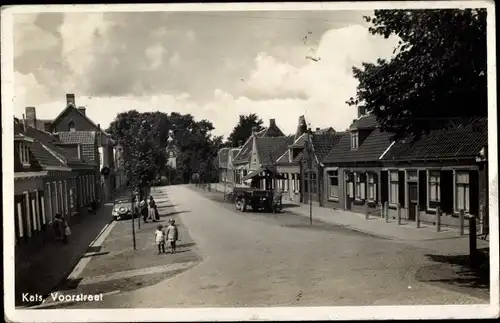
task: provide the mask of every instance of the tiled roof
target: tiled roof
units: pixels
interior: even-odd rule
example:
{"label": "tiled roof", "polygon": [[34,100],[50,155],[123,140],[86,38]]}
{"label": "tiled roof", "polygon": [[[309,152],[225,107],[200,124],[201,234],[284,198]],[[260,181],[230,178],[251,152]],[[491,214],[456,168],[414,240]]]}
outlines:
{"label": "tiled roof", "polygon": [[361,117],[354,121],[350,127],[350,129],[373,129],[377,127],[378,123],[375,115],[365,115]]}
{"label": "tiled roof", "polygon": [[67,167],[63,160],[59,159],[55,155],[51,153],[47,146],[46,146],[39,141],[34,141],[30,149],[36,159],[40,165],[44,167],[51,166],[63,167]]}
{"label": "tiled roof", "polygon": [[324,132],[326,133],[314,134],[311,138],[315,154],[319,162],[322,162],[324,159],[338,142],[345,133],[342,132],[333,134],[328,132]]}
{"label": "tiled roof", "polygon": [[438,158],[443,159],[448,158],[475,157],[483,147],[487,145],[488,131],[487,118],[476,118],[464,121],[446,129],[433,130],[428,134],[422,136],[419,140],[413,141],[411,139],[404,142],[397,142],[391,148],[383,157],[384,160],[407,160],[430,159]]}
{"label": "tiled roof", "polygon": [[28,136],[33,138],[37,141],[41,143],[47,148],[60,157],[64,162],[77,163],[77,164],[82,162],[73,154],[68,154],[63,148],[56,146],[59,144],[63,144],[58,138],[51,134],[42,130],[37,129],[32,127],[27,127],[26,132]]}
{"label": "tiled roof", "polygon": [[357,162],[358,161],[377,161],[391,143],[390,134],[386,132],[382,132],[378,129],[374,129],[355,151],[351,149],[350,136],[350,132],[343,135],[338,142],[328,154],[323,161],[323,163]]}
{"label": "tiled roof", "polygon": [[257,147],[259,158],[261,164],[274,164],[281,155],[287,150],[289,145],[293,142],[293,136],[282,136],[278,137],[267,137],[257,138]]}
{"label": "tiled roof", "polygon": [[94,131],[82,131],[68,132],[64,131],[66,132],[59,132],[58,135],[60,141],[66,144],[94,144],[96,136]]}
{"label": "tiled roof", "polygon": [[221,148],[218,153],[218,163],[220,168],[227,168],[228,161],[229,155],[229,148]]}
{"label": "tiled roof", "polygon": [[273,127],[267,127],[265,128],[261,131],[257,133],[257,137],[259,138],[268,137],[274,137],[285,136],[285,135],[278,126],[274,125]]}
{"label": "tiled roof", "polygon": [[251,153],[252,153],[253,143],[252,137],[250,137],[244,145],[241,150],[233,161],[233,164],[237,164],[246,163],[250,161]]}

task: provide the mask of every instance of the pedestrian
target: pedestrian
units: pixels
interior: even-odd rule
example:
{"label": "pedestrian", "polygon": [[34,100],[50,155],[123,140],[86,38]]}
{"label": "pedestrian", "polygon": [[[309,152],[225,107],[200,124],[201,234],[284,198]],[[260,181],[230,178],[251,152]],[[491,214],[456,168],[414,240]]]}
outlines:
{"label": "pedestrian", "polygon": [[150,196],[149,205],[148,216],[148,220],[150,219],[154,222],[156,222],[155,215],[155,202],[152,196]]}
{"label": "pedestrian", "polygon": [[157,227],[157,229],[155,232],[155,239],[158,249],[158,255],[163,253],[167,253],[165,251],[165,234],[163,230],[163,227],[160,223]]}
{"label": "pedestrian", "polygon": [[66,244],[68,243],[68,238],[71,234],[71,230],[68,223],[64,218],[63,220],[64,226],[64,230],[63,243]]}
{"label": "pedestrian", "polygon": [[54,235],[55,233],[56,240],[62,241],[63,239],[63,228],[64,230],[62,216],[60,213],[56,213],[53,223]]}
{"label": "pedestrian", "polygon": [[147,223],[148,213],[148,209],[145,201],[144,199],[139,203],[140,211],[141,215],[143,218],[144,223]]}
{"label": "pedestrian", "polygon": [[171,254],[175,254],[176,252],[176,243],[178,240],[178,230],[175,224],[175,220],[170,218],[169,223],[170,223],[168,227],[167,228],[166,234],[166,238],[170,244]]}
{"label": "pedestrian", "polygon": [[159,213],[157,207],[156,203],[154,206],[155,216],[155,220],[159,221],[160,219]]}

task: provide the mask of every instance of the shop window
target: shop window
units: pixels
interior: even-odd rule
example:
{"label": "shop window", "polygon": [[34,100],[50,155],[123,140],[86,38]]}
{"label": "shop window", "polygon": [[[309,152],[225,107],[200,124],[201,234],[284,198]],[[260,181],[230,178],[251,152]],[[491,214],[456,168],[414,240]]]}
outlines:
{"label": "shop window", "polygon": [[369,173],[368,176],[368,200],[372,202],[376,201],[376,185],[375,174],[371,173]]}
{"label": "shop window", "polygon": [[330,199],[337,199],[339,198],[338,175],[338,171],[330,171],[326,174],[328,174],[329,184],[328,191],[328,195]]}
{"label": "shop window", "polygon": [[429,192],[428,199],[429,197],[429,202],[440,202],[441,198],[440,193],[440,172],[438,171],[430,171],[429,174]]}
{"label": "shop window", "polygon": [[456,180],[455,187],[455,205],[456,211],[464,210],[467,213],[470,209],[470,192],[469,171],[457,171],[455,176]]}

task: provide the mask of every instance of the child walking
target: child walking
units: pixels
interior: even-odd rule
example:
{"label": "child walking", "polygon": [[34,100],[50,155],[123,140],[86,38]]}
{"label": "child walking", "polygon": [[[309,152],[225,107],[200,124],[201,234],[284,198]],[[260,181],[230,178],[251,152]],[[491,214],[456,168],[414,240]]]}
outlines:
{"label": "child walking", "polygon": [[169,221],[170,224],[167,228],[166,234],[166,238],[169,242],[171,250],[171,254],[177,253],[176,252],[176,242],[178,239],[178,230],[176,226],[175,225],[175,220],[171,219]]}
{"label": "child walking", "polygon": [[155,234],[156,243],[158,248],[158,255],[163,253],[167,253],[165,251],[165,234],[163,230],[163,226],[162,225],[158,225]]}

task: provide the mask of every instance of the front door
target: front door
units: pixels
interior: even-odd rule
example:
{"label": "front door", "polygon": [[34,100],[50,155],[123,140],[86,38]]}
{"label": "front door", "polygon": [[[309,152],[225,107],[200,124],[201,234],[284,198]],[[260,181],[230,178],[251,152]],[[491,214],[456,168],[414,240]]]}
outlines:
{"label": "front door", "polygon": [[416,217],[416,205],[418,205],[418,183],[416,182],[410,182],[408,183],[409,201],[409,220],[415,221]]}

